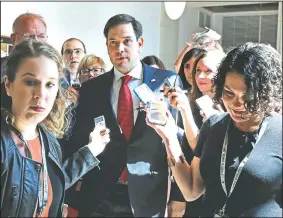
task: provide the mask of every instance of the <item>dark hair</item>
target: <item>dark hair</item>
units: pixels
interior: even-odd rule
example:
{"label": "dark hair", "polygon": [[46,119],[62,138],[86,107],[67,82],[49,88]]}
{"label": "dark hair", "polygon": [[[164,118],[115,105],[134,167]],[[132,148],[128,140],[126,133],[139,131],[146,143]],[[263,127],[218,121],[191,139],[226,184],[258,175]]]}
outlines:
{"label": "dark hair", "polygon": [[[13,50],[9,56],[6,63],[5,68],[5,75],[10,83],[15,80],[18,69],[24,61],[30,58],[35,58],[43,56],[53,61],[57,64],[58,69],[59,77],[63,77],[63,64],[62,59],[60,55],[55,48],[50,45],[46,43],[31,39],[27,39],[17,45]],[[64,129],[65,101],[65,97],[63,96],[59,85],[59,90],[55,101],[50,113],[43,121],[47,129],[53,133],[58,137],[62,136]],[[1,83],[1,110],[8,112],[5,114],[10,116],[7,118],[11,118],[11,122],[13,122],[13,115],[11,114],[12,100],[7,94],[3,83]]]}
{"label": "dark hair", "polygon": [[228,53],[226,57],[222,62],[218,70],[218,74],[213,79],[216,92],[215,101],[221,102],[222,93],[227,73],[234,72],[244,77],[247,88],[245,99],[245,107],[247,111],[255,115],[262,113],[265,115],[269,115],[272,111],[280,112],[282,109],[282,61],[279,53],[272,47],[270,45],[257,43],[248,42],[242,45],[239,45]]}
{"label": "dark hair", "polygon": [[85,44],[79,39],[75,38],[70,38],[66,40],[63,44],[61,50],[61,55],[65,54],[64,53],[64,47],[65,43],[72,41],[78,41],[83,45],[84,53],[87,53]]}
{"label": "dark hair", "polygon": [[108,35],[109,29],[115,26],[122,24],[126,24],[131,23],[133,27],[136,36],[136,40],[137,40],[142,36],[142,32],[143,32],[141,23],[138,21],[133,17],[129,15],[125,14],[119,14],[110,18],[107,22],[104,28],[104,30],[103,32],[106,39],[108,38]]}
{"label": "dark hair", "polygon": [[179,75],[181,80],[183,84],[183,88],[186,89],[190,89],[191,87],[191,86],[187,81],[184,71],[184,65],[192,58],[196,57],[205,52],[205,50],[200,48],[192,48],[185,54],[182,60],[178,74]]}
{"label": "dark hair", "polygon": [[147,56],[142,59],[143,62],[148,65],[156,65],[161,69],[165,70],[166,69],[165,66],[161,60],[157,57],[153,55],[149,56]]}

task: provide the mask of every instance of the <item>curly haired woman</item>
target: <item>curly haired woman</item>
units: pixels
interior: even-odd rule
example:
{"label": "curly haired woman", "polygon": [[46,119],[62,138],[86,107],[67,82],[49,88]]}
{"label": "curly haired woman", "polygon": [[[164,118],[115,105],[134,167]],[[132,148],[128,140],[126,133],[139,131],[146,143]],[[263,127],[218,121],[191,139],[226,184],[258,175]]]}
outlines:
{"label": "curly haired woman", "polygon": [[173,175],[186,200],[191,201],[195,200],[205,192],[204,205],[205,210],[201,216],[210,217],[278,217],[282,216],[282,167],[282,116],[281,112],[282,98],[282,63],[281,58],[277,51],[268,45],[249,42],[238,46],[229,52],[227,56],[222,62],[214,79],[214,84],[216,91],[215,100],[219,102],[223,101],[228,113],[209,117],[203,125],[199,135],[195,151],[195,156],[190,165],[185,160],[174,129],[174,120],[168,111],[169,119],[165,126],[159,126],[148,122],[164,140]]}

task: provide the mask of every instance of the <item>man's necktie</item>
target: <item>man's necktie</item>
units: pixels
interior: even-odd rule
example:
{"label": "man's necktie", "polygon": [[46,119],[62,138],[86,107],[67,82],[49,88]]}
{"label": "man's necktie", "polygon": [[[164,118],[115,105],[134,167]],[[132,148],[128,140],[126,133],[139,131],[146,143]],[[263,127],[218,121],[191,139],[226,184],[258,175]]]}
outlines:
{"label": "man's necktie", "polygon": [[[133,104],[133,102],[131,92],[127,84],[131,80],[131,76],[125,75],[127,76],[122,77],[122,85],[120,89],[119,95],[118,106],[118,117],[117,115],[118,122],[127,141],[129,142],[130,138],[134,125]],[[126,168],[125,168],[120,178],[123,182],[126,182],[127,180]]]}

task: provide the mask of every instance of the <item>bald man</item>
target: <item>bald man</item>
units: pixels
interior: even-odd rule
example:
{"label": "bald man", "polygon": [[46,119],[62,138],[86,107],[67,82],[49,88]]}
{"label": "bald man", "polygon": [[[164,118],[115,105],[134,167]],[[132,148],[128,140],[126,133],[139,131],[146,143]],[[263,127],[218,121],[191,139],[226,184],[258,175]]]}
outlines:
{"label": "bald man", "polygon": [[[31,13],[25,13],[18,16],[13,23],[12,29],[13,33],[10,35],[13,46],[17,45],[21,42],[26,39],[32,38],[41,41],[46,41],[48,37],[47,36],[47,27],[43,17],[37,14]],[[4,72],[3,68],[7,57],[3,57],[5,58],[1,58],[1,83],[3,80]]]}

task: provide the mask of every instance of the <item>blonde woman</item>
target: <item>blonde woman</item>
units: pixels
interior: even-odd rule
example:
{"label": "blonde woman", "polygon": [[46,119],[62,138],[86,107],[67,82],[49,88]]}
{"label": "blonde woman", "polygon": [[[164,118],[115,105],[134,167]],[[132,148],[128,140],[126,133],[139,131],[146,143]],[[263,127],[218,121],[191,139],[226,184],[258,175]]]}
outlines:
{"label": "blonde woman", "polygon": [[81,83],[82,83],[90,79],[94,78],[103,74],[104,72],[105,74],[105,62],[99,57],[92,54],[88,54],[90,55],[86,55],[81,61],[78,68],[77,76],[79,79]]}
{"label": "blonde woman", "polygon": [[108,130],[99,131],[96,127],[90,135],[89,143],[63,162],[61,149],[55,137],[62,137],[64,125],[65,105],[65,100],[60,88],[59,81],[63,71],[61,56],[55,49],[46,43],[33,40],[26,40],[16,46],[7,61],[4,82],[1,87],[1,145],[0,149],[1,159],[1,216],[6,217],[53,217],[62,216],[65,189],[69,188],[81,177],[100,163],[97,157],[104,149],[109,140]]}

